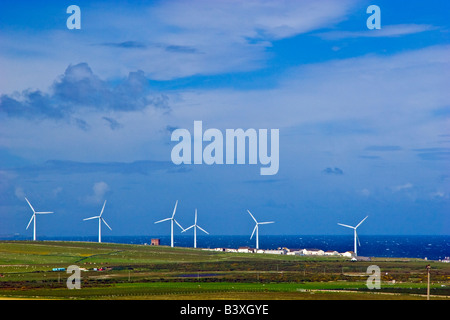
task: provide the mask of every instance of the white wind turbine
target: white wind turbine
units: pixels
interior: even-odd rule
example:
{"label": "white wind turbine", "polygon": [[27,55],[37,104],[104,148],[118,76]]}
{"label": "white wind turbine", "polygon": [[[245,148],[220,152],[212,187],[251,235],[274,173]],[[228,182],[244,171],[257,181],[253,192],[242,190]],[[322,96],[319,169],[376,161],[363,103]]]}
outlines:
{"label": "white wind turbine", "polygon": [[36,239],[36,215],[39,214],[49,214],[54,212],[36,212],[31,204],[25,196],[25,199],[29,205],[33,212],[33,214],[26,228],[27,230],[28,228],[33,220],[34,220],[33,241],[37,240]]}
{"label": "white wind turbine", "polygon": [[111,228],[106,222],[102,216],[106,204],[106,200],[105,200],[100,214],[99,216],[95,216],[83,219],[83,221],[94,219],[98,219],[99,226],[98,227],[98,242],[101,243],[101,225],[102,221],[110,230],[112,230]]}
{"label": "white wind turbine", "polygon": [[337,224],[339,225],[353,229],[354,229],[354,251],[356,257],[357,255],[357,240],[360,247],[360,242],[358,237],[356,229],[366,220],[368,216],[366,216],[362,221],[355,226],[355,227],[339,223]]}
{"label": "white wind turbine", "polygon": [[251,235],[250,239],[252,239],[253,236],[256,230],[256,249],[259,249],[259,225],[265,224],[269,224],[274,223],[274,221],[266,222],[258,222],[254,217],[249,210],[247,210],[251,217],[252,217],[256,224]]}
{"label": "white wind turbine", "polygon": [[195,219],[194,224],[187,228],[182,231],[183,232],[184,232],[192,228],[194,228],[194,248],[197,248],[197,235],[196,230],[197,228],[204,232],[204,233],[209,234],[209,233],[199,226],[197,224],[197,209],[195,209]]}
{"label": "white wind turbine", "polygon": [[176,221],[174,217],[175,215],[178,202],[178,200],[177,200],[174,208],[172,216],[169,218],[163,219],[155,222],[155,224],[158,223],[170,220],[171,222],[171,247],[174,247],[173,228],[173,224],[174,222],[183,230],[184,230],[182,226]]}

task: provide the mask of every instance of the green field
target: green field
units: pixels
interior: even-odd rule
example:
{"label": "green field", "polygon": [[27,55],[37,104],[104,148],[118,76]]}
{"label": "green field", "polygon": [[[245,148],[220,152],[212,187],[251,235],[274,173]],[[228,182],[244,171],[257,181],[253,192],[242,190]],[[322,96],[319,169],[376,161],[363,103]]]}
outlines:
{"label": "green field", "polygon": [[[373,258],[369,261],[350,262],[347,258],[335,257],[316,257],[214,252],[197,249],[104,243],[70,242],[58,242],[0,241],[0,298],[53,299],[245,299],[387,299],[425,299],[427,281],[425,266],[430,263],[432,268],[431,287],[431,299],[450,299],[450,264],[416,259]],[[75,265],[86,270],[81,272],[81,289],[67,290],[66,281],[70,275],[63,271],[52,271],[53,268],[66,268],[70,265]],[[382,278],[381,289],[369,290],[366,285],[368,265],[380,266]]]}

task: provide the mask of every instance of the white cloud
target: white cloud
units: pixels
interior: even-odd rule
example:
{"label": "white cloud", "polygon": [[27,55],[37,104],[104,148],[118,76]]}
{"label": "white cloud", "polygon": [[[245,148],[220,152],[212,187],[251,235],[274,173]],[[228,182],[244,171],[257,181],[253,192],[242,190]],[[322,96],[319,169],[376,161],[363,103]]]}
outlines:
{"label": "white cloud", "polygon": [[14,193],[17,198],[21,200],[23,200],[25,197],[26,196],[24,191],[22,187],[16,187]]}
{"label": "white cloud", "polygon": [[[262,90],[200,89],[179,90],[168,94],[171,114],[152,108],[126,112],[90,110],[76,110],[73,117],[85,120],[91,128],[85,132],[74,126],[47,120],[30,122],[25,119],[10,119],[3,121],[0,130],[0,146],[8,148],[16,155],[40,161],[51,159],[70,159],[76,161],[133,161],[142,159],[167,160],[170,154],[169,145],[170,137],[164,129],[168,126],[191,128],[194,120],[202,120],[206,126],[222,129],[229,128],[279,128],[282,135],[288,129],[298,138],[299,133],[307,131],[309,144],[305,149],[329,145],[330,140],[323,138],[324,128],[339,129],[333,140],[339,139],[340,153],[362,151],[370,145],[398,145],[403,151],[384,155],[383,159],[406,156],[409,149],[432,145],[439,135],[445,133],[448,125],[445,118],[432,116],[433,110],[449,105],[448,76],[442,71],[449,68],[450,46],[437,46],[388,56],[371,55],[327,62],[292,68],[279,76],[280,81],[277,87]],[[103,117],[115,119],[122,125],[121,130],[111,130]],[[348,135],[356,125],[359,129],[353,133],[354,140],[349,140]],[[29,136],[39,140],[38,144]]]}
{"label": "white cloud", "polygon": [[415,34],[438,29],[439,28],[431,25],[421,24],[400,24],[396,25],[387,25],[378,30],[369,30],[369,29],[362,31],[333,31],[322,33],[315,34],[323,39],[332,40],[337,40],[349,38],[371,38],[394,37],[398,37],[413,34]]}
{"label": "white cloud", "polygon": [[429,195],[433,198],[442,199],[448,199],[449,197],[449,195],[444,192],[440,191],[435,191],[437,192],[433,192]]}
{"label": "white cloud", "polygon": [[411,183],[406,183],[402,185],[393,186],[392,189],[393,192],[397,192],[410,189],[414,187],[415,186]]}
{"label": "white cloud", "polygon": [[60,186],[57,187],[52,190],[52,193],[55,198],[56,197],[63,191],[63,188]]}
{"label": "white cloud", "polygon": [[0,67],[2,74],[0,81],[0,93],[10,93],[14,90],[21,90],[29,87],[41,89],[48,87],[61,70],[71,64],[86,62],[103,77],[127,76],[128,72],[141,69],[152,79],[164,80],[201,74],[206,75],[254,70],[265,66],[270,55],[266,52],[272,41],[331,26],[345,19],[348,12],[355,4],[354,0],[335,1],[331,0],[313,1],[300,0],[296,1],[202,1],[162,1],[150,6],[128,6],[124,4],[97,6],[83,12],[83,24],[89,31],[80,33],[63,30],[34,30],[31,36],[26,30],[16,31],[0,31],[2,46],[0,53]]}
{"label": "white cloud", "polygon": [[108,184],[102,181],[94,183],[93,188],[93,194],[86,197],[87,202],[98,204],[105,200],[104,198],[106,193],[110,190]]}
{"label": "white cloud", "polygon": [[361,190],[360,189],[359,194],[360,194],[364,196],[369,196],[371,194],[370,190],[369,190],[366,188],[365,188]]}

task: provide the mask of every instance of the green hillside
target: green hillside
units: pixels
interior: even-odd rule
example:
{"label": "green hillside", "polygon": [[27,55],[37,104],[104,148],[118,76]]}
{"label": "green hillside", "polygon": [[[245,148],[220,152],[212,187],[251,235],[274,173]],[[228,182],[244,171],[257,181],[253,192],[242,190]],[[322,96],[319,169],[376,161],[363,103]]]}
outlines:
{"label": "green hillside", "polygon": [[[432,298],[447,299],[450,294],[450,264],[414,259],[373,258],[369,261],[352,262],[342,257],[317,257],[215,252],[198,249],[106,243],[61,242],[1,241],[0,246],[0,297],[60,299],[235,299],[423,299],[426,292],[426,264],[432,264]],[[366,285],[368,266],[374,264],[380,266],[382,285],[380,290],[369,290]],[[67,290],[66,281],[70,275],[64,269],[72,264],[81,268],[81,289]]]}

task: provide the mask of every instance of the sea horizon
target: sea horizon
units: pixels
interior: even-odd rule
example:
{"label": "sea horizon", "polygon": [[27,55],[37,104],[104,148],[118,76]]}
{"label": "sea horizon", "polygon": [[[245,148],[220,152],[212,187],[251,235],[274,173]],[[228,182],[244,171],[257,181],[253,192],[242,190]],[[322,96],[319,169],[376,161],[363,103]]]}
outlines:
{"label": "sea horizon", "polygon": [[[450,235],[364,235],[359,237],[361,245],[358,249],[358,256],[379,257],[414,258],[433,260],[441,260],[450,256]],[[353,236],[345,235],[259,235],[259,249],[294,248],[298,249],[309,248],[324,250],[334,250],[339,252],[354,251]],[[255,238],[251,239],[248,235],[197,235],[197,248],[201,249],[224,248],[255,247]],[[149,244],[153,238],[160,239],[160,245],[170,246],[170,235],[135,235],[109,236],[103,235],[102,243],[117,243],[142,245]],[[44,236],[37,237],[37,241],[65,241],[98,242],[98,235],[78,236]],[[174,235],[174,242],[176,247],[193,247],[193,235]],[[32,240],[31,236],[17,235],[0,235],[0,240],[5,241],[11,240],[24,241]]]}

